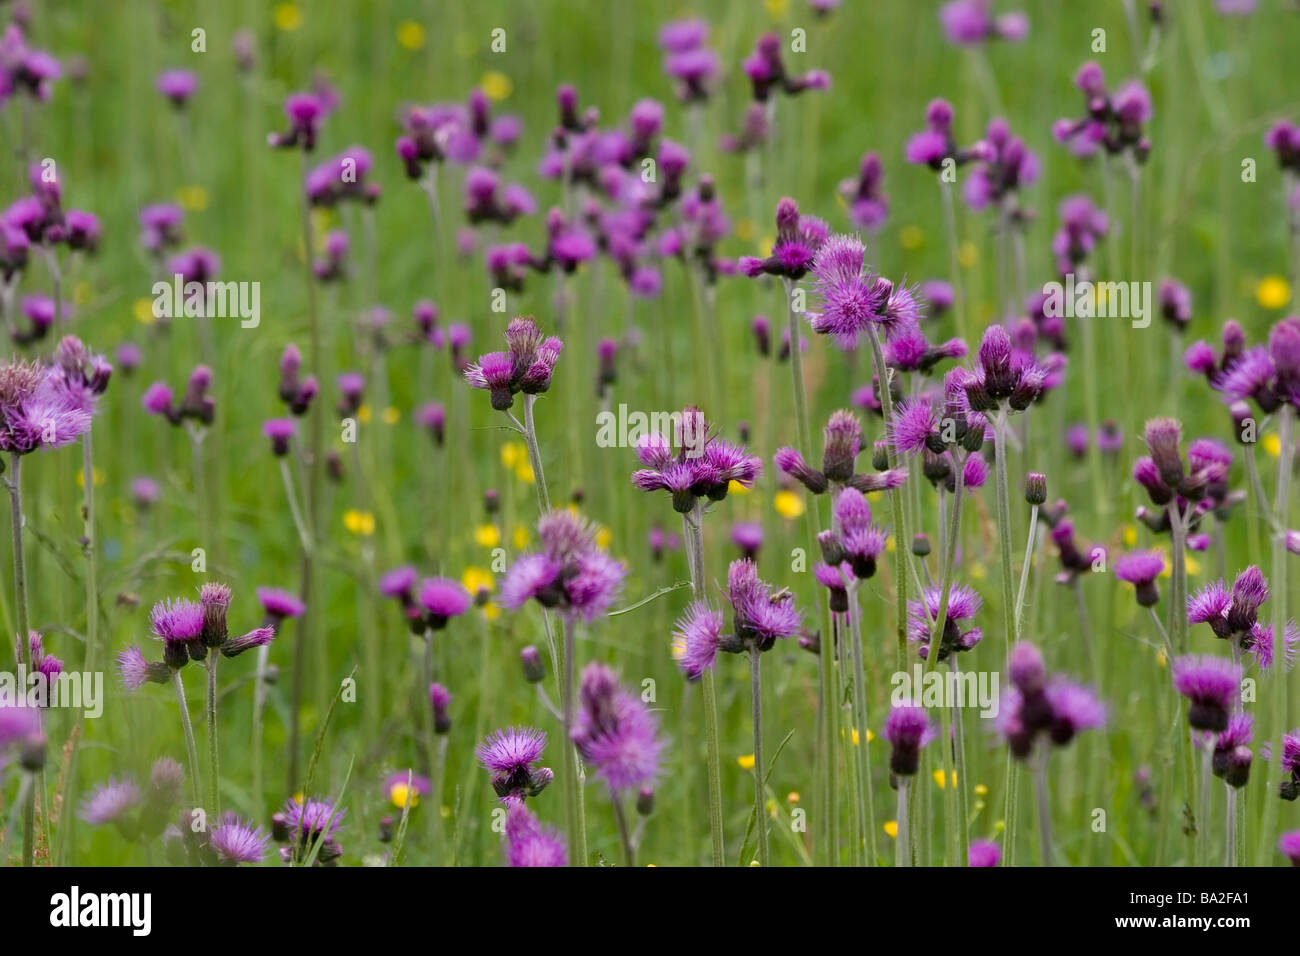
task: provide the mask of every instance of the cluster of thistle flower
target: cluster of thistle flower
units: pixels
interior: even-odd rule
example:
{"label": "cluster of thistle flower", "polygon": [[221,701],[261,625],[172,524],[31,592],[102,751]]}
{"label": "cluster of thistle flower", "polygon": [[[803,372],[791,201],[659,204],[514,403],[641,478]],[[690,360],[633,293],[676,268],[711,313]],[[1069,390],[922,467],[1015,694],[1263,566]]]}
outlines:
{"label": "cluster of thistle flower", "polygon": [[1244,432],[1242,427],[1251,416],[1249,403],[1253,402],[1263,414],[1272,414],[1287,402],[1294,408],[1300,408],[1300,317],[1289,316],[1280,320],[1270,329],[1267,345],[1248,347],[1244,331],[1236,320],[1229,319],[1223,326],[1219,355],[1205,340],[1199,340],[1187,348],[1184,357],[1188,371],[1204,375],[1210,387],[1220,393],[1229,406],[1239,440],[1253,440],[1253,434]]}
{"label": "cluster of thistle flower", "polygon": [[703,599],[693,601],[675,625],[674,634],[675,653],[679,666],[689,681],[696,681],[715,665],[717,653],[760,653],[773,649],[777,640],[799,636],[801,646],[809,650],[816,650],[816,639],[803,633],[803,611],[795,605],[793,595],[784,589],[778,591],[758,577],[756,564],[748,559],[737,559],[729,565],[726,595],[732,614],[731,631],[725,633],[724,614]]}
{"label": "cluster of thistle flower", "polygon": [[182,668],[191,660],[198,662],[206,660],[210,651],[231,659],[253,648],[269,644],[275,638],[275,626],[262,625],[240,636],[230,636],[227,624],[227,614],[232,595],[229,586],[216,582],[208,582],[200,587],[200,597],[198,603],[184,599],[168,599],[156,603],[151,612],[151,634],[163,643],[163,662],[149,662],[135,644],[119,654],[118,660],[121,685],[129,691],[136,690],[146,682],[165,683],[171,679],[171,672]]}
{"label": "cluster of thistle flower", "polygon": [[776,468],[798,481],[814,494],[822,494],[832,488],[837,492],[846,487],[864,493],[892,489],[900,486],[909,474],[906,469],[888,469],[888,462],[874,474],[856,472],[856,459],[861,449],[862,425],[851,411],[842,409],[831,414],[823,431],[823,454],[821,471],[810,467],[798,450],[788,445],[778,449],[773,458]]}
{"label": "cluster of thistle flower", "polygon": [[476,600],[485,600],[486,594],[472,596],[459,582],[446,578],[429,578],[421,582],[418,595],[414,589],[419,575],[414,567],[409,565],[396,568],[382,576],[379,582],[379,589],[384,596],[398,600],[411,633],[419,635],[429,631],[443,630],[450,620],[465,613]]}
{"label": "cluster of thistle flower", "polygon": [[545,336],[530,316],[520,316],[511,320],[505,331],[507,351],[486,353],[465,369],[465,379],[473,387],[489,391],[492,408],[504,412],[513,406],[515,394],[534,395],[544,393],[549,389],[553,372],[564,343],[556,336]]}
{"label": "cluster of thistle flower", "polygon": [[714,434],[702,411],[694,406],[684,409],[676,423],[673,441],[658,432],[647,434],[638,441],[637,456],[645,467],[634,472],[631,482],[640,489],[649,492],[663,490],[671,493],[674,510],[682,514],[690,514],[701,500],[718,501],[724,500],[733,481],[748,489],[762,473],[762,459],[749,455],[744,447],[725,440]]}
{"label": "cluster of thistle flower", "polygon": [[60,447],[71,443],[89,431],[100,397],[107,388],[113,368],[103,357],[89,353],[81,341],[73,336],[66,336],[55,350],[52,364],[46,365],[15,359],[0,364],[0,450],[20,455],[30,453],[42,447]]}
{"label": "cluster of thistle flower", "polygon": [[[27,658],[29,672],[43,674],[48,684],[54,682],[63,671],[64,667],[63,660],[46,651],[43,635],[37,631],[30,631],[28,637],[28,645]],[[18,658],[23,656],[19,653]]]}
{"label": "cluster of thistle flower", "polygon": [[[290,343],[283,351],[279,363],[280,378],[277,395],[294,417],[301,417],[307,414],[320,389],[316,375],[301,376],[302,354],[295,344]],[[336,407],[341,419],[355,414],[362,404],[365,379],[357,373],[345,372],[336,377],[341,398]],[[291,441],[297,431],[294,418],[268,419],[263,426],[263,434],[270,440],[273,454],[278,458],[288,455]],[[329,473],[334,478],[342,471],[338,453],[332,450],[327,455],[330,464]]]}
{"label": "cluster of thistle flower", "polygon": [[976,46],[991,40],[1000,40],[1015,43],[1022,41],[1028,33],[1029,25],[1027,16],[1021,12],[1010,12],[995,17],[991,12],[991,0],[952,0],[941,7],[939,13],[940,24],[948,41],[955,46]]}
{"label": "cluster of thistle flower", "polygon": [[[1074,521],[1067,516],[1068,505],[1062,498],[1050,505],[1041,506],[1040,513],[1050,530],[1050,537],[1057,548],[1062,568],[1055,579],[1058,584],[1067,585],[1074,583],[1080,576],[1091,572],[1098,561],[1105,559],[1106,549],[1100,545],[1094,545],[1081,549],[1076,539]],[[1030,504],[1036,503],[1026,493]]]}
{"label": "cluster of thistle flower", "polygon": [[1025,760],[1033,753],[1035,741],[1041,733],[1055,746],[1065,746],[1081,731],[1102,726],[1105,718],[1104,708],[1091,691],[1062,677],[1048,677],[1041,653],[1033,644],[1021,641],[1012,648],[1009,656],[1008,673],[1013,685],[1003,696],[996,721],[997,729],[1006,739],[1012,754],[1018,759]]}
{"label": "cluster of thistle flower", "polygon": [[611,557],[597,545],[594,526],[586,519],[568,510],[546,512],[538,521],[537,530],[541,551],[525,553],[517,558],[509,568],[501,586],[501,602],[507,609],[515,610],[534,599],[543,607],[556,609],[571,621],[593,621],[605,613],[621,591],[627,568],[625,564]]}
{"label": "cluster of thistle flower", "polygon": [[173,389],[163,381],[155,382],[148,387],[142,397],[142,405],[149,414],[162,417],[175,427],[191,421],[203,426],[211,425],[215,417],[215,400],[207,393],[212,383],[212,371],[207,365],[198,365],[191,374],[184,395],[179,403],[175,403]]}
{"label": "cluster of thistle flower", "polygon": [[476,89],[470,95],[466,105],[451,103],[408,107],[403,117],[404,134],[396,141],[396,154],[403,161],[408,178],[415,180],[421,179],[429,165],[449,160],[464,164],[483,162],[489,167],[499,167],[517,142],[522,131],[522,121],[514,115],[492,116],[490,100],[482,90]]}
{"label": "cluster of thistle flower", "polygon": [[1288,670],[1295,660],[1297,643],[1300,639],[1300,632],[1293,621],[1286,621],[1281,647],[1277,645],[1273,627],[1258,621],[1259,608],[1269,599],[1268,582],[1258,567],[1251,564],[1240,573],[1229,589],[1221,579],[1208,583],[1189,596],[1186,609],[1189,624],[1207,624],[1217,638],[1231,642],[1237,651],[1252,655],[1262,671],[1270,670],[1279,652]]}
{"label": "cluster of thistle flower", "polygon": [[270,837],[263,830],[233,812],[226,812],[214,826],[194,827],[194,811],[181,805],[185,776],[181,764],[165,756],[153,763],[147,788],[143,792],[131,777],[110,778],[98,787],[82,803],[78,815],[90,825],[112,825],[127,843],[151,842],[161,838],[164,856],[168,863],[179,866],[228,866],[263,862]]}
{"label": "cluster of thistle flower", "polygon": [[373,158],[367,149],[359,145],[352,145],[339,154],[320,163],[308,171],[305,182],[307,198],[312,207],[333,208],[346,201],[354,201],[369,205],[375,204],[381,196],[381,188],[378,183],[370,182],[368,177],[373,168]]}
{"label": "cluster of thistle flower", "polygon": [[1186,465],[1180,451],[1181,425],[1175,419],[1153,419],[1147,423],[1144,436],[1150,454],[1135,460],[1132,477],[1146,490],[1151,502],[1158,510],[1154,513],[1145,507],[1138,507],[1137,516],[1153,533],[1162,534],[1171,531],[1169,506],[1174,504],[1190,532],[1196,530],[1204,516],[1212,514],[1219,521],[1227,521],[1234,505],[1244,500],[1244,492],[1229,489],[1228,476],[1234,455],[1223,443],[1207,438],[1197,439],[1189,445]]}
{"label": "cluster of thistle flower", "polygon": [[290,799],[282,810],[271,817],[271,838],[281,845],[279,852],[283,862],[301,865],[314,858],[312,866],[337,866],[344,851],[337,838],[347,812],[345,808],[337,807],[328,799],[308,799],[301,801]]}
{"label": "cluster of thistle flower", "polygon": [[[659,773],[662,747],[656,715],[639,698],[622,687],[617,674],[604,664],[593,662],[583,670],[570,737],[582,758],[608,786],[618,800],[624,792],[637,791],[635,806],[642,818],[651,815],[654,805],[653,783]],[[547,742],[547,733],[531,727],[513,727],[493,732],[475,751],[482,765],[490,772],[493,789],[507,807],[506,858],[510,866],[564,866],[568,860],[564,840],[552,828],[541,825],[525,803],[541,794],[555,778],[552,770],[539,764]],[[535,647],[524,650],[525,675],[530,682],[541,681],[543,674]]]}
{"label": "cluster of thistle flower", "polygon": [[[970,651],[982,640],[983,634],[981,628],[964,626],[963,622],[973,619],[982,606],[982,598],[973,588],[962,584],[952,584],[949,589],[944,631],[941,637],[936,661],[944,662],[951,654]],[[932,630],[938,619],[943,595],[939,587],[931,586],[923,589],[921,601],[908,601],[908,639],[917,646],[918,657],[923,660],[929,659]]]}
{"label": "cluster of thistle flower", "polygon": [[834,528],[820,532],[817,538],[823,561],[814,570],[816,581],[829,590],[831,611],[845,614],[849,609],[848,582],[853,579],[865,580],[875,575],[878,557],[884,552],[887,536],[886,531],[873,523],[871,509],[864,495],[854,487],[844,487],[839,491],[833,507]]}
{"label": "cluster of thistle flower", "polygon": [[[30,194],[19,198],[0,212],[0,278],[5,285],[14,284],[29,265],[32,248],[53,259],[59,246],[66,245],[69,250],[92,253],[96,250],[101,236],[101,228],[98,218],[89,212],[62,208],[62,189],[53,166],[32,165],[29,172]],[[13,340],[21,346],[44,338],[57,319],[67,319],[67,305],[56,306],[55,301],[43,295],[30,295],[23,298],[21,308],[29,326],[22,328],[15,323],[11,333]],[[57,308],[62,308],[63,315],[55,315]]]}
{"label": "cluster of thistle flower", "polygon": [[1145,162],[1152,145],[1143,132],[1143,125],[1150,121],[1153,112],[1150,94],[1138,80],[1130,80],[1112,94],[1108,91],[1104,71],[1097,63],[1090,61],[1083,64],[1075,76],[1075,84],[1084,95],[1086,114],[1077,120],[1061,119],[1053,125],[1053,135],[1057,141],[1068,146],[1077,157],[1089,157],[1102,148],[1110,155],[1129,154],[1138,163]]}

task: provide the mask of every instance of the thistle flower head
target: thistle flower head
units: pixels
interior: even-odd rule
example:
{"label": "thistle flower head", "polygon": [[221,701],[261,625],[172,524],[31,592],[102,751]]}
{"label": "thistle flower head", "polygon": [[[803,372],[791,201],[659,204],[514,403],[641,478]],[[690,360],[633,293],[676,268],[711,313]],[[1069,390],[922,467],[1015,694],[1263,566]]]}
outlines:
{"label": "thistle flower head", "polygon": [[446,578],[434,578],[425,580],[420,587],[418,601],[426,613],[427,625],[434,630],[442,629],[450,619],[465,613],[471,605],[472,597],[459,582]]}
{"label": "thistle flower head", "polygon": [[1218,732],[1226,728],[1229,715],[1240,692],[1241,668],[1226,659],[1207,655],[1186,655],[1173,662],[1172,672],[1175,689],[1190,701],[1189,723],[1193,729]]}
{"label": "thistle flower head", "polygon": [[541,730],[520,726],[492,732],[476,750],[476,755],[484,767],[492,773],[492,782],[497,795],[504,801],[536,795],[551,781],[551,772],[545,768],[534,768],[533,764],[539,761],[546,745],[547,735]]}
{"label": "thistle flower head", "polygon": [[270,838],[263,830],[233,813],[227,812],[210,835],[209,846],[223,865],[231,865],[260,863],[265,857]]}
{"label": "thistle flower head", "polygon": [[505,828],[506,846],[505,852],[508,865],[512,867],[562,867],[567,865],[567,852],[565,842],[554,829],[542,825],[521,801],[512,801],[507,812]]}
{"label": "thistle flower head", "polygon": [[84,821],[92,825],[100,825],[124,821],[141,802],[142,795],[138,786],[128,779],[109,778],[106,782],[95,789],[82,803],[79,814]]}
{"label": "thistle flower head", "polygon": [[968,867],[996,867],[1000,861],[1001,855],[1000,848],[994,842],[983,840],[972,840],[968,848]]}
{"label": "thistle flower head", "polygon": [[579,706],[571,736],[581,755],[614,791],[625,791],[652,782],[658,773],[661,745],[657,736],[657,719],[640,699],[623,689],[614,672],[601,663],[593,662],[584,669],[579,687]]}
{"label": "thistle flower head", "polygon": [[918,769],[920,749],[932,741],[937,736],[934,726],[924,708],[915,702],[908,701],[892,707],[885,723],[884,735],[892,748],[890,768],[893,773],[905,776],[914,775]]}
{"label": "thistle flower head", "polygon": [[305,604],[295,595],[283,589],[267,587],[259,587],[256,592],[257,596],[268,618],[277,624],[288,618],[295,618],[301,616],[306,609]]}

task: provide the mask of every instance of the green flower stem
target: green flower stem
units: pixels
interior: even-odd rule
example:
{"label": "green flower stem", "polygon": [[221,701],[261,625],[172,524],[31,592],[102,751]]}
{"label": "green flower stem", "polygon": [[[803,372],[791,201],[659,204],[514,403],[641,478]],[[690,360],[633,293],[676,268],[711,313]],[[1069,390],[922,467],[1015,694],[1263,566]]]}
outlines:
{"label": "green flower stem", "polygon": [[859,814],[866,826],[866,849],[870,865],[877,865],[875,823],[869,748],[867,738],[869,725],[866,695],[865,663],[861,622],[862,612],[858,595],[859,582],[854,577],[848,585],[849,616],[852,663],[852,684],[854,733],[849,740],[857,762]]}
{"label": "green flower stem", "polygon": [[[712,853],[711,860],[713,867],[725,866],[725,857],[720,774],[720,758],[716,691],[712,668],[703,671],[701,682],[706,727],[710,826]],[[693,510],[682,516],[694,600],[704,600],[705,586],[703,567],[702,505],[697,501]]]}
{"label": "green flower stem", "polygon": [[201,793],[199,766],[199,762],[195,738],[189,713],[180,669],[172,668],[172,674],[174,687],[177,697],[179,711],[186,744],[192,794],[194,802],[198,805]]}
{"label": "green flower stem", "polygon": [[[838,710],[835,700],[836,687],[834,649],[824,642],[819,655],[819,690],[821,707],[819,752],[821,759],[819,770],[822,811],[825,817],[822,826],[825,849],[825,866],[837,866],[839,851],[839,815],[837,781],[838,769]],[[790,360],[794,406],[800,448],[809,451],[812,447],[812,434],[806,400],[800,341],[799,313],[795,309],[795,292],[798,284],[786,278],[784,285],[787,301],[788,328],[791,344]],[[821,529],[816,498],[809,493],[807,497],[806,530],[811,545],[815,546]]]}
{"label": "green flower stem", "polygon": [[759,648],[750,646],[749,653],[751,668],[751,688],[754,760],[754,801],[755,825],[758,843],[758,861],[762,867],[770,866],[770,856],[768,834],[768,819],[765,796],[765,768],[763,750],[762,716],[761,665],[762,654]]}

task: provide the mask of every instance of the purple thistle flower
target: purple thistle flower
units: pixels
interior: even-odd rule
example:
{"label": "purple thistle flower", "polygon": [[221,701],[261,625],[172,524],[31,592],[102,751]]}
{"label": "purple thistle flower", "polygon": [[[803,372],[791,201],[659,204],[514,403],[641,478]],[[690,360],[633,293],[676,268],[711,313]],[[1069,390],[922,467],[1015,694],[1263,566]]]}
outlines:
{"label": "purple thistle flower", "polygon": [[[1276,659],[1278,651],[1274,627],[1256,622],[1250,629],[1249,638],[1242,641],[1246,651],[1254,656],[1256,662],[1262,671],[1269,671]],[[1297,646],[1300,642],[1300,630],[1292,620],[1288,620],[1284,628],[1282,654],[1285,670],[1290,671],[1294,665],[1297,654]]]}
{"label": "purple thistle flower", "polygon": [[674,657],[688,680],[695,681],[714,666],[723,629],[723,614],[703,601],[693,601],[686,609],[685,614],[675,623],[673,638]]}
{"label": "purple thistle flower", "polygon": [[1001,850],[994,842],[983,840],[972,840],[968,848],[968,867],[996,867],[1001,860]]}
{"label": "purple thistle flower", "polygon": [[986,483],[989,473],[989,467],[981,452],[977,452],[969,455],[963,467],[963,478],[964,486],[968,492],[972,492],[982,487]]}
{"label": "purple thistle flower", "polygon": [[291,440],[297,428],[293,419],[269,419],[263,425],[263,433],[266,438],[270,439],[273,453],[276,457],[285,457],[288,453]]}
{"label": "purple thistle flower", "polygon": [[331,865],[343,852],[336,839],[347,811],[343,808],[336,808],[331,801],[307,798],[302,802],[292,798],[287,802],[278,816],[282,817],[280,824],[287,831],[286,837],[292,845],[285,849],[289,858],[299,857],[305,860],[319,840],[321,846],[316,861],[317,865]]}
{"label": "purple thistle flower", "polygon": [[159,92],[174,106],[178,108],[184,107],[197,90],[199,85],[197,76],[189,70],[166,70],[157,77],[156,86]]}
{"label": "purple thistle flower", "polygon": [[536,795],[550,782],[552,775],[546,768],[533,768],[533,764],[540,760],[547,741],[547,733],[533,728],[519,726],[492,732],[476,750],[476,755],[484,767],[492,773],[492,784],[498,796],[504,801]]}
{"label": "purple thistle flower", "polygon": [[166,599],[155,604],[151,612],[151,628],[154,636],[165,641],[186,643],[197,640],[202,636],[204,624],[204,611],[198,603],[182,599]]}
{"label": "purple thistle flower", "polygon": [[172,807],[179,802],[185,779],[185,773],[180,763],[171,757],[161,757],[156,760],[151,768],[149,784],[150,800],[154,806]]}
{"label": "purple thistle flower", "polygon": [[1221,731],[1227,727],[1228,717],[1240,693],[1241,668],[1226,659],[1207,655],[1187,655],[1174,660],[1172,670],[1175,689],[1190,700],[1188,719],[1191,727],[1198,730]]}
{"label": "purple thistle flower", "polygon": [[[960,622],[973,618],[982,606],[982,599],[972,588],[958,583],[950,587],[944,632],[941,637],[938,660],[944,661],[953,653],[971,650],[982,638],[982,631],[978,628],[962,629]],[[933,625],[938,619],[942,593],[940,587],[931,587],[922,592],[922,601],[908,601],[908,638],[918,645],[918,657],[928,661]]]}
{"label": "purple thistle flower", "polygon": [[417,570],[413,566],[407,565],[392,570],[382,575],[379,581],[379,589],[385,596],[393,598],[409,598],[418,576]]}
{"label": "purple thistle flower", "polygon": [[746,647],[756,647],[760,651],[771,650],[776,640],[798,635],[802,625],[803,612],[795,606],[793,596],[786,592],[774,593],[771,586],[758,579],[756,566],[748,560],[740,559],[731,563],[728,574],[728,596],[733,608],[733,629],[737,642]]}
{"label": "purple thistle flower", "polygon": [[1230,787],[1239,788],[1247,783],[1253,758],[1249,746],[1253,738],[1253,717],[1243,712],[1231,716],[1225,729],[1214,738],[1211,769],[1215,776],[1222,778]]}
{"label": "purple thistle flower", "polygon": [[297,596],[286,590],[268,587],[259,587],[256,592],[258,600],[262,605],[267,616],[277,627],[284,619],[300,617],[306,610],[305,604]]}
{"label": "purple thistle flower", "polygon": [[106,782],[95,789],[83,802],[78,815],[90,825],[101,825],[109,823],[124,823],[126,818],[141,802],[141,792],[138,786],[128,779],[109,778]]}
{"label": "purple thistle flower", "polygon": [[268,144],[275,148],[289,148],[300,147],[308,153],[314,150],[319,130],[319,124],[328,110],[327,103],[314,93],[294,93],[287,98],[284,105],[284,112],[290,123],[290,129],[284,133],[273,133],[268,136]]}
{"label": "purple thistle flower", "polygon": [[751,560],[756,560],[763,543],[763,529],[761,523],[751,522],[738,522],[731,527],[731,542],[742,551],[742,556]]}
{"label": "purple thistle flower", "polygon": [[925,448],[940,454],[944,449],[938,430],[939,415],[927,397],[921,396],[915,399],[905,399],[896,406],[893,421],[887,424],[888,439],[897,451],[903,454],[915,454]]}
{"label": "purple thistle flower", "polygon": [[1300,830],[1285,832],[1279,839],[1278,848],[1290,861],[1293,866],[1300,866]]}
{"label": "purple thistle flower", "polygon": [[233,813],[227,812],[211,833],[209,845],[222,864],[231,866],[243,863],[260,863],[264,859],[270,839],[270,835]]}
{"label": "purple thistle flower", "polygon": [[90,429],[95,407],[94,396],[82,387],[73,387],[58,367],[46,368],[20,360],[0,364],[0,450],[25,455],[42,447],[58,447],[71,443]]}
{"label": "purple thistle flower", "polygon": [[426,612],[428,626],[435,631],[445,627],[449,619],[465,613],[472,603],[472,597],[459,582],[446,578],[424,580],[419,593],[419,602]]}
{"label": "purple thistle flower", "polygon": [[1149,608],[1155,606],[1159,597],[1155,581],[1164,570],[1164,556],[1157,551],[1148,550],[1131,552],[1118,559],[1115,566],[1115,574],[1119,579],[1134,584],[1137,600],[1140,607]]}
{"label": "purple thistle flower", "polygon": [[200,604],[182,599],[166,599],[155,604],[150,614],[152,635],[164,643],[164,660],[169,667],[176,669],[183,667],[191,657],[200,661],[207,655],[202,640],[204,625],[204,611]]}
{"label": "purple thistle flower", "polygon": [[507,609],[516,610],[534,598],[547,607],[555,606],[560,600],[558,584],[563,565],[545,553],[523,554],[511,566],[502,585],[501,597],[502,603]]}
{"label": "purple thistle flower", "polygon": [[1051,710],[1052,718],[1048,731],[1053,743],[1059,746],[1067,745],[1079,731],[1104,726],[1105,709],[1091,691],[1084,687],[1057,679],[1049,682],[1044,695]]}
{"label": "purple thistle flower", "polygon": [[268,646],[274,639],[276,632],[274,628],[269,626],[256,628],[238,637],[232,637],[226,640],[220,647],[221,654],[228,658],[234,658],[248,650],[257,647]]}
{"label": "purple thistle flower", "polygon": [[521,801],[512,801],[507,812],[505,829],[507,862],[510,867],[567,867],[567,854],[565,842],[554,829],[542,825]]}
{"label": "purple thistle flower", "polygon": [[1231,602],[1226,613],[1227,623],[1233,632],[1241,633],[1249,630],[1257,620],[1258,610],[1268,598],[1269,593],[1267,581],[1258,567],[1251,565],[1242,571],[1233,583]]}
{"label": "purple thistle flower", "polygon": [[[138,646],[133,645],[117,654],[117,660],[120,686],[127,692],[135,692],[147,682],[152,681],[161,683],[170,679],[170,675],[166,665],[155,665],[146,659]],[[161,667],[163,672],[160,680],[156,668]]]}
{"label": "purple thistle flower", "polygon": [[903,776],[913,776],[918,770],[920,750],[934,739],[937,735],[932,722],[923,707],[910,701],[892,706],[885,724],[884,735],[892,748],[890,763],[891,772]]}
{"label": "purple thistle flower", "polygon": [[625,791],[652,782],[659,770],[660,743],[657,737],[657,719],[639,698],[625,691],[619,684],[617,676],[609,667],[594,661],[583,670],[579,691],[579,706],[572,731],[572,739],[583,757],[614,791]]}
{"label": "purple thistle flower", "polygon": [[467,367],[464,374],[467,382],[473,387],[490,391],[493,409],[500,410],[510,409],[515,393],[538,394],[548,390],[553,372],[563,347],[561,340],[555,337],[545,337],[530,316],[520,316],[509,322],[505,334],[509,351],[488,353],[481,356],[478,363]]}
{"label": "purple thistle flower", "polygon": [[445,734],[449,732],[452,724],[449,709],[452,699],[450,691],[444,686],[436,682],[431,684],[429,688],[430,704],[434,720],[435,734]]}

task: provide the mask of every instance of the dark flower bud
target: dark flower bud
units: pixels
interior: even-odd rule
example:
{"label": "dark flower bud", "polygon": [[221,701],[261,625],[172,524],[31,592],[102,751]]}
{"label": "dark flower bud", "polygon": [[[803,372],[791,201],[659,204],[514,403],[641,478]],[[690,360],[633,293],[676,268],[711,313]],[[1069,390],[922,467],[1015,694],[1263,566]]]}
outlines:
{"label": "dark flower bud", "polygon": [[20,763],[23,769],[30,773],[36,773],[42,770],[45,766],[47,754],[47,740],[44,733],[37,732],[29,735],[22,741],[20,748]]}
{"label": "dark flower bud", "polygon": [[872,466],[876,471],[885,471],[889,469],[888,445],[884,440],[879,440],[873,443]]}
{"label": "dark flower bud", "polygon": [[528,645],[521,652],[521,660],[526,681],[533,683],[541,682],[545,677],[545,667],[537,647],[533,645]]}
{"label": "dark flower bud", "polygon": [[1026,475],[1025,482],[1025,499],[1030,505],[1039,506],[1045,504],[1047,491],[1045,474],[1031,472]]}
{"label": "dark flower bud", "polygon": [[927,557],[931,552],[931,545],[928,536],[923,533],[918,533],[913,538],[911,548],[913,554],[919,557]]}
{"label": "dark flower bud", "polygon": [[638,814],[642,816],[648,816],[652,814],[654,808],[655,798],[654,790],[651,786],[645,785],[639,790],[636,802],[636,809]]}
{"label": "dark flower bud", "polygon": [[825,563],[832,566],[837,566],[847,558],[841,539],[832,530],[824,530],[816,537]]}
{"label": "dark flower bud", "polygon": [[291,829],[287,816],[283,813],[276,812],[271,818],[271,831],[273,839],[277,842],[283,843],[289,841],[291,834]]}
{"label": "dark flower bud", "polygon": [[979,452],[983,447],[985,443],[985,434],[983,428],[975,428],[967,427],[962,430],[960,437],[960,443],[963,449],[969,453]]}
{"label": "dark flower bud", "polygon": [[927,448],[923,451],[922,472],[926,479],[936,486],[941,482],[946,483],[953,473],[951,461],[945,454],[937,454]]}

